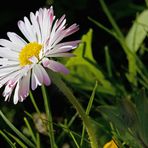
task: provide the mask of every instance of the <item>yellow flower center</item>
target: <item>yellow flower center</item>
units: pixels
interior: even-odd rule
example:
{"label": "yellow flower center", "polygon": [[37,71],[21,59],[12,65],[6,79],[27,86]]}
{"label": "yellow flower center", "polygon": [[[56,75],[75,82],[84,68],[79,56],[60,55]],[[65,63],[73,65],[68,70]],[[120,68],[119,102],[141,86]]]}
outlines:
{"label": "yellow flower center", "polygon": [[29,65],[33,63],[28,59],[34,56],[38,59],[39,59],[39,54],[42,47],[42,45],[41,45],[36,42],[31,42],[33,43],[29,43],[23,48],[22,49],[20,53],[19,52],[19,57],[20,65],[23,66],[28,65],[29,63]]}

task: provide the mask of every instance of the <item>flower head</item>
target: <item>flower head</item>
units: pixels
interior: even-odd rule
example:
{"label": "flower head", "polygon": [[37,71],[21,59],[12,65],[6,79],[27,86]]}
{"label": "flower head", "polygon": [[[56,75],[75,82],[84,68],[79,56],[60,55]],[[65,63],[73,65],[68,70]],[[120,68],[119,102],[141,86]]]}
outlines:
{"label": "flower head", "polygon": [[64,38],[74,33],[79,29],[77,25],[78,24],[74,24],[69,27],[66,27],[66,20],[64,15],[59,19],[55,19],[55,18],[52,6],[49,9],[45,8],[41,8],[34,13],[30,12],[30,20],[26,17],[18,22],[18,26],[23,35],[24,35],[25,39],[13,32],[8,32],[7,35],[10,40],[4,39],[0,39],[0,87],[5,86],[3,94],[4,98],[5,96],[5,101],[9,99],[14,92],[13,101],[15,105],[19,100],[21,102],[28,96],[30,89],[35,90],[38,85],[50,85],[51,81],[46,71],[46,67],[54,71],[54,72],[58,72],[66,74],[68,73],[68,69],[63,65],[57,61],[53,60],[53,57],[69,57],[73,55],[69,51],[75,48],[79,44],[79,40],[75,41],[61,42]]}

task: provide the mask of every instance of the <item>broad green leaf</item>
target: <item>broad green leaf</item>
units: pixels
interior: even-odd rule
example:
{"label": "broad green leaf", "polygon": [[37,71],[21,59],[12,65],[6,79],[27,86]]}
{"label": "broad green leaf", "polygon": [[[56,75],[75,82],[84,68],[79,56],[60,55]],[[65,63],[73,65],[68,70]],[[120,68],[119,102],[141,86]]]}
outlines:
{"label": "broad green leaf", "polygon": [[121,115],[117,107],[115,106],[104,105],[99,107],[98,106],[97,111],[98,111],[103,115],[105,119],[112,122],[115,126],[117,128],[121,130],[125,129],[126,127],[127,126],[123,123]]}
{"label": "broad green leaf", "polygon": [[[124,98],[122,101],[115,105],[106,105],[98,107],[97,109],[103,116],[107,121],[111,122],[116,130],[117,134],[116,132],[115,134],[118,139],[122,139],[124,142],[126,144],[133,147],[134,148],[142,148],[138,146],[140,145],[140,144],[136,137],[133,133],[138,129],[136,128],[138,123],[137,122],[136,110],[134,104],[130,101]],[[131,131],[133,132],[128,132]]]}
{"label": "broad green leaf", "polygon": [[[115,89],[110,82],[106,79],[104,74],[103,73],[99,68],[93,56],[92,51],[91,43],[92,41],[92,35],[93,31],[94,30],[90,29],[87,34],[83,35],[82,39],[80,40],[82,41],[77,49],[73,52],[76,56],[69,59],[66,64],[66,68],[67,66],[69,70],[70,68],[70,74],[65,77],[66,80],[78,87],[82,89],[89,90],[93,90],[94,84],[97,80],[98,82],[98,86],[97,91],[99,91],[114,95],[115,93]],[[99,89],[100,88],[102,89]]]}
{"label": "broad green leaf", "polygon": [[[126,44],[130,51],[134,53],[136,53],[140,47],[146,37],[148,29],[148,10],[143,11],[141,14],[140,13],[137,17],[128,33],[125,39]],[[128,55],[127,55],[129,63],[129,73],[126,75],[129,81],[135,85],[137,85],[137,78],[136,80],[137,72],[137,65],[135,57],[129,52],[128,51]]]}
{"label": "broad green leaf", "polygon": [[144,40],[147,34],[148,28],[148,10],[143,11],[140,15],[137,16],[136,20],[135,20],[133,25],[128,33],[126,37],[126,43],[129,48],[132,52],[136,52],[140,47],[140,46]]}

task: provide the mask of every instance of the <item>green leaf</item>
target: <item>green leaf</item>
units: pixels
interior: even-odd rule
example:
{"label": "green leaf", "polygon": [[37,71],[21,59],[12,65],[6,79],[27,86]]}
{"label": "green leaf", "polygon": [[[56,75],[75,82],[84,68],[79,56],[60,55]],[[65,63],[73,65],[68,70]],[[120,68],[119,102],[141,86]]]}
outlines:
{"label": "green leaf", "polygon": [[97,92],[103,92],[108,94],[115,95],[115,89],[113,85],[107,80],[104,74],[99,68],[93,56],[92,51],[91,45],[92,39],[92,35],[93,31],[91,28],[86,35],[83,35],[82,40],[81,38],[82,43],[80,43],[79,47],[72,52],[77,56],[71,58],[67,61],[66,65],[70,70],[70,74],[65,77],[66,80],[77,87],[81,89],[93,91],[94,84],[97,80],[98,81],[98,85]]}
{"label": "green leaf", "polygon": [[121,130],[124,130],[126,126],[123,122],[122,119],[121,115],[117,107],[115,106],[104,105],[99,107],[98,106],[97,111],[98,111],[102,114],[105,119],[111,122],[115,125],[115,127]]}
{"label": "green leaf", "polygon": [[116,105],[107,105],[101,106],[98,108],[98,112],[99,111],[109,120],[116,125],[117,128],[121,130],[125,130],[125,128],[133,128],[133,130],[136,124],[137,120],[137,118],[136,109],[133,103],[129,99],[125,98],[121,99]]}
{"label": "green leaf", "polygon": [[97,109],[103,116],[107,121],[112,123],[114,128],[115,128],[115,132],[114,130],[112,133],[116,138],[121,140],[124,141],[125,144],[134,148],[142,148],[138,146],[140,145],[140,144],[137,138],[137,136],[135,136],[136,131],[138,126],[137,118],[136,109],[133,103],[129,100],[125,98],[122,99],[122,100],[117,103],[119,104],[113,105],[106,105],[98,107]]}
{"label": "green leaf", "polygon": [[[125,42],[127,46],[132,53],[136,53],[140,47],[146,37],[148,29],[148,10],[143,11],[141,14],[140,13],[137,17],[128,33],[125,39]],[[129,64],[129,74],[126,75],[129,81],[133,83],[135,85],[137,85],[137,78],[136,80],[137,72],[137,67],[136,58],[129,52],[127,53]]]}
{"label": "green leaf", "polygon": [[127,35],[125,41],[126,39],[126,43],[129,48],[132,52],[137,52],[138,48],[139,49],[147,34],[148,28],[148,10],[143,11],[140,15],[138,15]]}

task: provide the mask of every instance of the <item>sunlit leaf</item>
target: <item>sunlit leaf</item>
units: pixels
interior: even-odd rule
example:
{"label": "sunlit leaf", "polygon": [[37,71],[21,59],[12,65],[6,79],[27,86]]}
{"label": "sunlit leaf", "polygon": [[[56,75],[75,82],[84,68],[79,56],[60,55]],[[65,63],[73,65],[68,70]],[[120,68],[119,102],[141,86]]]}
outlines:
{"label": "sunlit leaf", "polygon": [[132,52],[136,52],[140,47],[140,46],[144,40],[147,34],[148,28],[148,10],[143,11],[140,15],[138,15],[131,28],[126,37],[126,43],[129,48]]}
{"label": "sunlit leaf", "polygon": [[[106,79],[104,74],[99,68],[94,58],[92,53],[92,49],[91,45],[93,29],[90,29],[87,34],[82,36],[81,42],[78,48],[73,52],[76,56],[72,58],[71,58],[67,61],[66,65],[70,70],[70,74],[64,78],[72,84],[76,85],[74,86],[76,87],[87,90],[92,90],[96,81],[98,81],[98,86],[97,91],[100,92],[105,92],[105,93],[114,95],[115,93],[115,89],[110,82]],[[100,88],[102,89],[99,89]]]}
{"label": "sunlit leaf", "polygon": [[[128,33],[125,40],[126,44],[131,52],[136,53],[137,51],[140,47],[146,37],[148,29],[148,10],[143,11],[140,15],[137,16],[137,17]],[[134,84],[135,85],[137,85],[137,78],[136,80],[137,72],[137,65],[135,57],[134,58],[133,54],[130,53],[126,56],[128,56],[129,66],[129,74],[127,74],[127,76],[128,80]]]}

